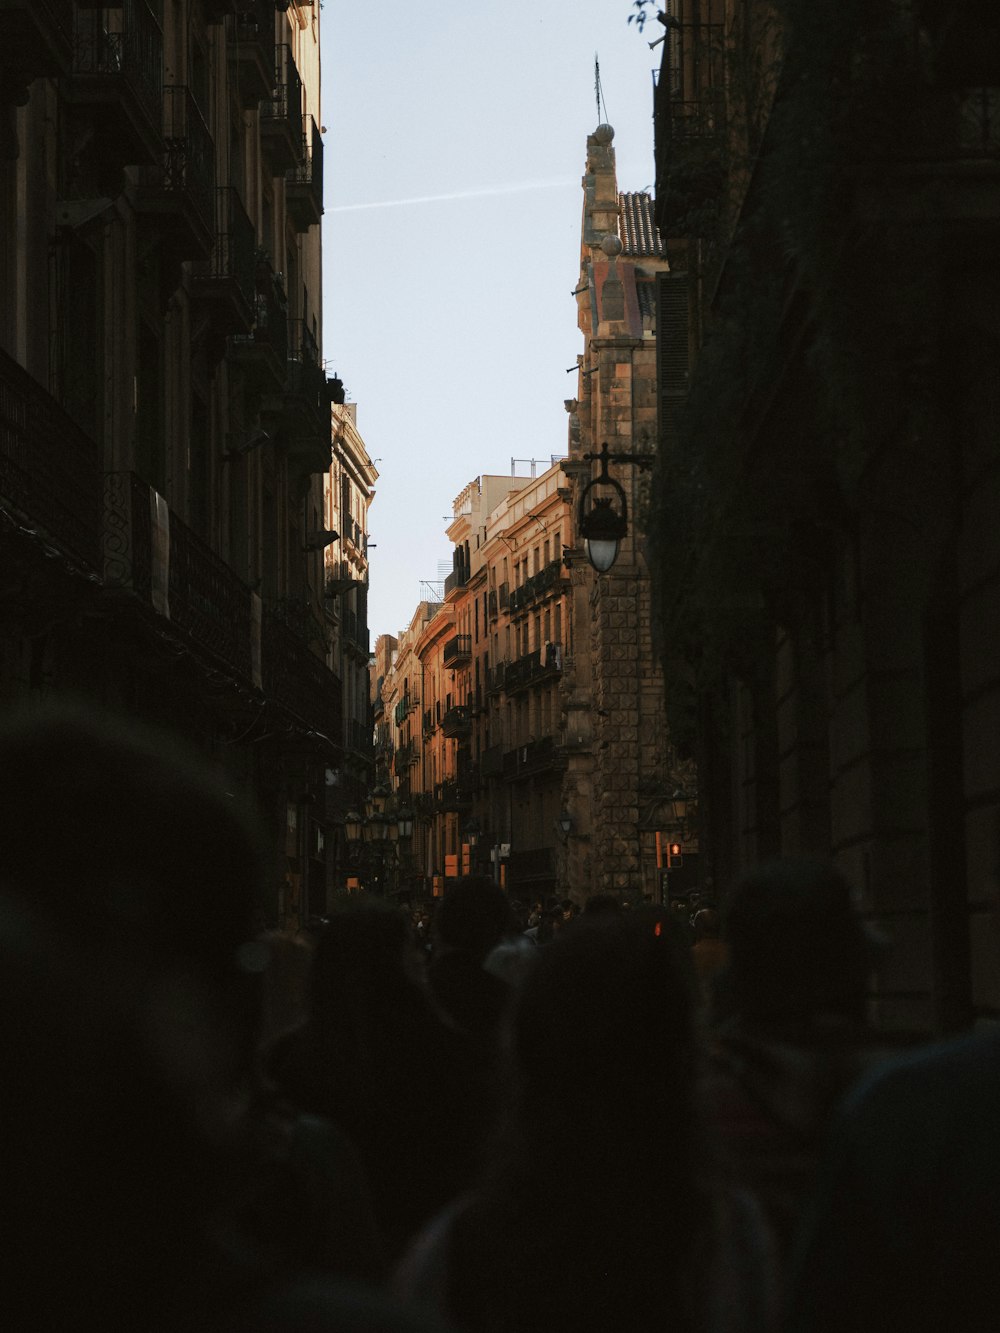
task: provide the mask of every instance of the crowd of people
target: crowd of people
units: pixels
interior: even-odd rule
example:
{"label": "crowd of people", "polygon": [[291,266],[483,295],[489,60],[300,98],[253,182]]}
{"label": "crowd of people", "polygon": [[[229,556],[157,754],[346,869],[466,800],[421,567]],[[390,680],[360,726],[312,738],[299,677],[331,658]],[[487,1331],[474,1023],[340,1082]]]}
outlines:
{"label": "crowd of people", "polygon": [[0,733],[0,979],[5,1007],[3,1072],[5,1270],[1,1311],[4,1328],[303,1333],[610,1333],[668,1329],[705,1333],[789,1333],[992,1328],[1000,1306],[998,1267],[1000,1039],[989,1035],[891,1057],[865,1025],[869,979],[889,946],[857,917],[845,879],[828,863],[787,860],[761,866],[732,888],[722,913],[704,906],[689,924],[666,906],[623,907],[612,898],[542,905],[530,922],[489,879],[464,878],[426,915],[352,895],[308,942],[261,932],[257,908],[269,862],[254,820],[210,768],[163,736],[87,708],[51,707],[9,720]]}

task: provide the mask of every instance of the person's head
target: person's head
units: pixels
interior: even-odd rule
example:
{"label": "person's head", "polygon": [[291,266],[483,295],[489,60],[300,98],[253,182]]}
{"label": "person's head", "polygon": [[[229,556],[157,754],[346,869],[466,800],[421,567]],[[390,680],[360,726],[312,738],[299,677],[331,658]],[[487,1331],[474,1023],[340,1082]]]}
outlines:
{"label": "person's head", "polygon": [[[263,959],[255,938],[269,862],[255,817],[208,762],[173,735],[84,701],[57,701],[14,713],[0,727],[0,875],[53,933],[90,954],[94,971],[128,965],[145,973],[162,994],[155,1011],[164,1026],[162,1050],[189,1067],[185,1078],[241,1081],[248,1073],[259,1032]],[[195,1056],[196,1040],[182,1041],[183,1011],[195,1013],[201,1036],[215,1048],[213,1058]]]}
{"label": "person's head", "polygon": [[448,948],[462,951],[483,958],[514,927],[514,918],[507,895],[499,886],[485,876],[469,876],[461,879],[448,889],[440,903],[434,921],[436,940]]}
{"label": "person's head", "polygon": [[602,1126],[602,1135],[612,1135],[616,1128],[667,1134],[692,1095],[696,1060],[697,995],[690,958],[683,937],[665,909],[638,908],[632,912],[583,916],[556,934],[525,979],[513,1022],[513,1053],[523,1087],[525,1118],[536,1123],[543,1137],[551,1128],[565,1123],[567,1106],[577,1107],[586,1123]]}
{"label": "person's head", "polygon": [[875,958],[871,937],[852,905],[849,884],[832,864],[819,860],[787,858],[763,863],[743,878],[734,891],[726,912],[725,931],[730,950],[727,986],[732,1009],[743,1018],[762,1025],[812,1023],[829,1019],[857,1022],[863,1019],[867,983]]}
{"label": "person's head", "polygon": [[315,1017],[337,1022],[357,1009],[392,1003],[403,995],[407,997],[419,978],[420,959],[406,915],[402,910],[373,897],[353,895],[336,905],[316,940],[309,983],[309,1009]]}
{"label": "person's head", "polygon": [[701,908],[694,915],[693,924],[696,941],[704,939],[716,939],[720,937],[721,931],[721,919],[718,912],[711,908]]}
{"label": "person's head", "polygon": [[622,912],[622,906],[620,901],[615,895],[606,893],[598,893],[590,896],[586,901],[583,908],[584,915],[589,916],[605,913],[616,914]]}
{"label": "person's head", "polygon": [[76,939],[116,942],[163,959],[179,959],[214,977],[230,973],[240,947],[253,938],[258,920],[266,862],[252,815],[205,761],[174,737],[90,704],[56,703],[16,714],[0,728],[0,874],[29,894],[32,907]]}

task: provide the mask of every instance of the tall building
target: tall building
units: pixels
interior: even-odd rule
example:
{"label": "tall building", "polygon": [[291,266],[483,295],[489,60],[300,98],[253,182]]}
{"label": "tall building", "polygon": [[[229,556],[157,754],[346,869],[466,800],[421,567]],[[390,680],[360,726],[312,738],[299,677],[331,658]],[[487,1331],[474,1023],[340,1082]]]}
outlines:
{"label": "tall building", "polygon": [[84,693],[182,732],[213,756],[261,805],[278,845],[270,918],[297,926],[326,875],[325,772],[339,764],[342,750],[340,681],[331,670],[324,607],[324,478],[331,458],[330,388],[322,362],[320,221],[323,208],[323,145],[320,109],[319,6],[302,3],[128,0],[101,8],[65,0],[44,6],[7,0],[0,6],[0,69],[4,114],[0,163],[0,536],[4,581],[0,596],[0,696],[7,701],[67,691]]}
{"label": "tall building", "polygon": [[373,718],[371,664],[367,608],[369,581],[368,552],[368,512],[378,475],[357,428],[357,404],[333,403],[333,455],[325,483],[324,501],[327,529],[338,536],[326,549],[325,588],[332,670],[342,684],[343,756],[327,792],[327,816],[336,841],[335,855],[330,859],[328,891],[342,888],[347,858],[343,835],[345,816],[352,809],[363,809],[366,796],[374,785]]}
{"label": "tall building", "polygon": [[[563,690],[568,737],[565,809],[569,820],[567,881],[594,891],[624,894],[634,900],[688,892],[697,878],[696,767],[673,746],[664,710],[664,681],[653,639],[651,578],[647,556],[649,466],[658,448],[656,320],[662,315],[661,291],[672,276],[653,222],[651,197],[618,190],[612,127],[602,124],[588,137],[579,277],[575,291],[584,349],[579,361],[577,398],[569,401],[569,449],[562,469],[568,478],[574,535],[567,533],[574,648],[568,656]],[[628,528],[614,565],[605,573],[595,573],[583,551],[579,529],[580,511],[601,488],[602,473],[614,480],[627,507]],[[683,846],[683,864],[669,872],[663,847],[676,840]]]}
{"label": "tall building", "polygon": [[1000,962],[992,945],[1000,839],[1000,684],[997,399],[1000,197],[1000,13],[989,3],[831,4],[676,0],[667,13],[656,99],[656,221],[677,283],[660,350],[661,464],[655,487],[654,557],[672,731],[700,762],[703,851],[720,886],[762,856],[798,851],[833,856],[855,886],[861,908],[894,942],[879,976],[872,1011],[884,1028],[943,1032],[1000,1012]]}

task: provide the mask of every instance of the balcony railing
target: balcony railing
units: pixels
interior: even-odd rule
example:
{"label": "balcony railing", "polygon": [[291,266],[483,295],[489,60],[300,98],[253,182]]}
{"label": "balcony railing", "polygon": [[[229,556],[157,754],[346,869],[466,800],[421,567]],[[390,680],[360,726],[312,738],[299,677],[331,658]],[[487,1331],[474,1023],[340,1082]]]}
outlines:
{"label": "balcony railing", "polygon": [[287,359],[288,337],[287,304],[284,289],[265,252],[258,251],[255,264],[254,285],[254,319],[252,332],[234,336],[230,341],[230,352],[235,360],[248,363],[266,374],[272,388],[283,389],[287,378]]}
{"label": "balcony railing", "polygon": [[449,593],[466,587],[468,582],[468,573],[464,570],[454,570],[445,578],[444,589],[445,599],[447,599]]}
{"label": "balcony railing", "polygon": [[509,607],[511,614],[517,613],[535,602],[544,598],[546,594],[555,589],[561,589],[565,583],[562,573],[562,560],[553,560],[537,573],[526,580],[524,584],[510,592]]}
{"label": "balcony railing", "polygon": [[435,790],[435,797],[440,803],[441,809],[447,812],[459,812],[467,809],[471,806],[473,795],[471,786],[468,782],[455,779],[450,779],[436,785]]}
{"label": "balcony railing", "polygon": [[250,332],[255,312],[255,231],[236,189],[228,186],[217,188],[215,196],[215,234],[211,258],[193,267],[192,282],[194,295],[209,310],[217,336]]}
{"label": "balcony railing", "polygon": [[270,96],[273,88],[275,49],[273,0],[238,0],[234,39],[227,46],[229,60],[244,109],[255,109],[262,100]]}
{"label": "balcony railing", "polygon": [[301,163],[286,173],[286,202],[289,213],[297,229],[303,231],[320,222],[323,212],[323,139],[315,120],[310,117],[311,133],[303,138]]}
{"label": "balcony railing", "polygon": [[332,445],[330,416],[325,373],[320,364],[318,345],[308,323],[302,319],[290,321],[286,388],[284,401],[282,439],[289,460],[298,471],[305,473],[325,472],[330,466]]}
{"label": "balcony railing", "polygon": [[267,612],[262,623],[262,653],[264,690],[274,699],[331,740],[340,743],[342,739],[342,721],[340,681],[310,649],[301,637],[278,616]]}
{"label": "balcony railing", "polygon": [[203,116],[189,88],[184,85],[166,85],[163,89],[163,150],[157,165],[142,168],[136,199],[137,207],[145,216],[161,219],[159,246],[177,259],[208,259],[214,247],[216,220],[215,154],[214,145]]}
{"label": "balcony railing", "polygon": [[78,107],[87,107],[99,134],[103,161],[122,163],[156,163],[162,154],[161,107],[163,40],[159,24],[144,0],[125,0],[120,7],[100,9],[77,7],[74,23],[73,52],[73,75],[67,90],[67,99]]}
{"label": "balcony railing", "polygon": [[472,642],[471,635],[461,634],[452,637],[445,645],[443,652],[443,662],[445,667],[453,666],[467,661],[471,658]]}
{"label": "balcony railing", "polygon": [[397,774],[413,765],[418,761],[419,756],[415,742],[410,741],[396,749],[394,757],[394,766]]}
{"label": "balcony railing", "polygon": [[0,349],[0,502],[11,507],[26,526],[40,528],[47,537],[93,573],[101,569],[102,472],[99,446],[77,426],[52,397],[13,359]]}
{"label": "balcony railing", "polygon": [[170,513],[169,571],[169,602],[171,623],[185,631],[202,647],[249,679],[251,675],[251,610],[249,590],[227,563],[178,518]]}
{"label": "balcony railing", "polygon": [[303,151],[303,128],[302,84],[290,47],[286,43],[275,47],[275,68],[271,95],[260,104],[260,129],[262,145],[275,175],[281,175],[299,165]]}
{"label": "balcony railing", "polygon": [[225,663],[248,682],[252,677],[252,626],[250,590],[226,562],[160,501],[156,524],[152,518],[158,499],[148,484],[132,472],[107,473],[104,488],[104,577],[107,587],[129,590],[144,602],[149,603],[216,660]]}
{"label": "balcony railing", "polygon": [[423,711],[422,727],[422,731],[425,736],[433,733],[437,726],[435,714],[433,709],[427,709]]}
{"label": "balcony railing", "polygon": [[466,706],[457,706],[446,710],[441,725],[443,736],[450,738],[456,738],[469,735],[471,731],[471,710]]}
{"label": "balcony railing", "polygon": [[546,679],[554,678],[561,674],[562,666],[562,646],[555,643],[548,643],[543,650],[537,650],[523,656],[509,666],[506,673],[505,688],[508,693],[513,693]]}

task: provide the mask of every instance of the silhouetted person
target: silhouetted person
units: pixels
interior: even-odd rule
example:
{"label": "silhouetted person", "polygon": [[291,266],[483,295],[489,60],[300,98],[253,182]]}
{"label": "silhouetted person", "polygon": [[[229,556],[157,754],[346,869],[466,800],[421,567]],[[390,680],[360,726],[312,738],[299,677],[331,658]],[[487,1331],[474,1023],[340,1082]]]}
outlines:
{"label": "silhouetted person", "polygon": [[[253,1217],[264,1175],[290,1180],[279,1150],[262,1156],[248,1102],[259,1029],[262,949],[252,938],[268,862],[253,817],[200,759],[170,737],[88,705],[52,704],[9,719],[0,728],[0,1021],[5,1037],[0,1059],[0,1098],[6,1163],[0,1197],[4,1218],[5,1281],[0,1286],[0,1323],[9,1328],[182,1330],[224,1328],[232,1309],[297,1271],[299,1232],[261,1234]],[[292,1184],[297,1203],[289,1215],[320,1225],[331,1212],[329,1196],[313,1211]]]}
{"label": "silhouetted person", "polygon": [[691,947],[692,960],[700,982],[704,1004],[707,1012],[712,1013],[715,980],[727,965],[729,953],[728,946],[721,938],[722,927],[719,912],[713,908],[702,907],[694,915],[692,923],[694,942]]}
{"label": "silhouetted person", "polygon": [[813,1183],[823,1139],[836,1104],[874,1057],[865,1019],[867,984],[878,954],[875,941],[852,906],[849,887],[838,871],[825,861],[787,859],[764,863],[735,886],[724,927],[729,948],[728,968],[718,976],[717,996],[724,1014],[716,1028],[708,1084],[710,1108],[721,1135],[724,1157],[734,1178],[753,1190],[766,1210],[784,1255],[793,1243],[803,1204]]}
{"label": "silhouetted person", "polygon": [[514,929],[514,916],[504,890],[484,876],[468,876],[459,880],[449,888],[440,903],[433,924],[433,943],[428,975],[431,991],[436,1001],[459,1029],[487,1043],[494,1041],[510,995],[510,988],[500,976],[483,968],[486,958]]}
{"label": "silhouetted person", "polygon": [[435,1009],[422,977],[423,961],[404,913],[375,900],[350,901],[333,914],[317,941],[309,987],[309,1014],[303,1025],[275,1043],[268,1071],[283,1095],[297,1108],[332,1119],[357,1147],[371,1186],[376,1218],[390,1258],[435,1209],[466,1185],[479,1163],[478,1153],[487,1110],[484,1080],[469,1042],[444,1022]]}
{"label": "silhouetted person", "polygon": [[876,1073],[850,1097],[835,1125],[816,1196],[806,1215],[803,1247],[794,1271],[791,1329],[795,1333],[876,1333],[897,1328],[913,1333],[985,1330],[1000,1326],[1000,1267],[997,1262],[1000,1231],[1000,1033],[993,1031],[964,1037],[905,1057]]}
{"label": "silhouetted person", "polygon": [[697,1104],[696,993],[688,952],[666,911],[643,909],[573,922],[542,951],[524,983],[512,1017],[511,1110],[502,1140],[481,1188],[440,1216],[414,1246],[397,1275],[400,1290],[445,1312],[464,1330],[518,1333],[570,1329],[583,1333],[664,1328],[692,1330],[764,1329],[770,1327],[769,1249],[760,1214],[746,1197],[714,1187]]}

